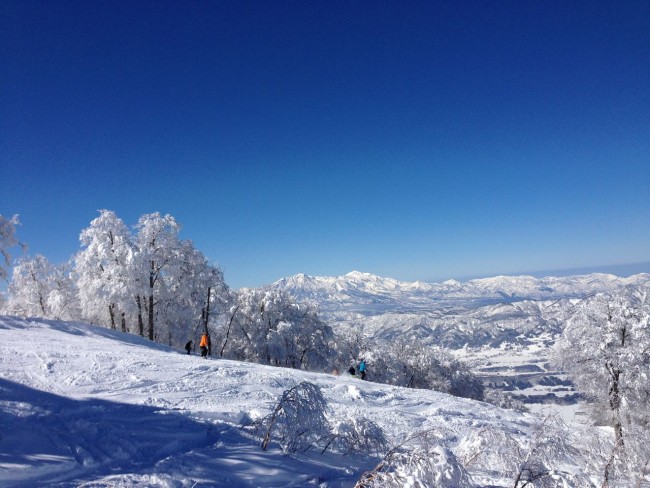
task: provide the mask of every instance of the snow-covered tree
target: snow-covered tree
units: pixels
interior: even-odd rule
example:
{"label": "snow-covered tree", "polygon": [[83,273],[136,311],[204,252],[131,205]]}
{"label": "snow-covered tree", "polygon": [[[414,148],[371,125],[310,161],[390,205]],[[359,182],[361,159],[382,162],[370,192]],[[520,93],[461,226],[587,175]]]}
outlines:
{"label": "snow-covered tree", "polygon": [[168,293],[158,302],[159,312],[158,333],[161,338],[165,338],[170,345],[182,345],[190,338],[194,337],[198,329],[214,335],[209,329],[210,317],[222,315],[227,310],[232,299],[230,290],[225,283],[223,273],[220,268],[209,263],[203,254],[192,246],[191,241],[180,241],[175,261],[168,266],[166,277]]}
{"label": "snow-covered tree", "polygon": [[156,307],[159,302],[163,301],[169,296],[171,283],[168,277],[171,273],[171,268],[178,265],[178,257],[181,253],[181,244],[178,236],[181,226],[170,214],[162,216],[157,212],[141,216],[136,227],[137,231],[136,241],[137,251],[135,258],[136,264],[136,272],[139,276],[139,296],[144,297],[144,307],[147,313],[148,337],[151,341],[156,338],[155,329]]}
{"label": "snow-covered tree", "polygon": [[47,299],[48,304],[53,318],[57,320],[77,320],[81,319],[81,314],[74,270],[73,271],[74,264],[72,260],[52,267],[51,273],[49,281],[50,285],[50,290]]}
{"label": "snow-covered tree", "polygon": [[407,387],[430,389],[447,393],[457,396],[482,400],[484,392],[482,384],[465,365],[442,351],[425,346],[414,341],[394,340],[389,343],[383,342],[377,342],[359,355],[365,358],[369,369],[368,375],[373,381]]}
{"label": "snow-covered tree", "polygon": [[650,401],[650,302],[648,285],[642,285],[607,294],[598,294],[581,301],[573,317],[567,323],[563,337],[558,346],[558,358],[562,367],[570,376],[579,389],[587,395],[597,415],[606,416],[614,431],[613,450],[604,468],[604,487],[624,476],[639,473],[643,477],[650,454],[650,414],[647,407]]}
{"label": "snow-covered tree", "polygon": [[277,325],[274,337],[278,343],[278,352],[275,359],[277,364],[299,369],[318,370],[330,369],[332,349],[330,345],[334,336],[331,328],[319,318],[315,310],[308,304],[294,302],[285,309],[281,320]]}
{"label": "snow-covered tree", "polygon": [[54,273],[54,267],[43,255],[37,255],[33,258],[22,258],[13,269],[13,276],[8,288],[9,294],[7,309],[10,314],[26,317],[35,317],[52,318],[54,314],[48,300],[50,293],[53,289],[52,280]]}
{"label": "snow-covered tree", "polygon": [[316,311],[308,304],[296,302],[290,295],[278,290],[253,289],[240,291],[232,307],[225,329],[219,338],[221,343],[220,354],[238,359],[302,369],[330,369],[333,350],[330,344],[334,337],[331,328],[318,318]]}
{"label": "snow-covered tree", "polygon": [[85,318],[95,323],[115,329],[120,322],[122,330],[126,331],[126,314],[133,309],[133,280],[132,273],[134,249],[129,230],[120,218],[112,211],[100,210],[100,216],[92,221],[89,227],[81,232],[80,239],[83,249],[75,256],[75,266],[80,304]]}
{"label": "snow-covered tree", "polygon": [[11,254],[9,253],[9,249],[18,245],[24,246],[16,239],[16,226],[19,225],[19,221],[18,214],[9,219],[0,214],[0,254],[3,258],[0,262],[0,279],[6,280],[8,276],[8,269],[11,265]]}
{"label": "snow-covered tree", "polygon": [[113,211],[101,210],[100,216],[92,221],[90,227],[82,231],[80,238],[83,248],[75,257],[75,268],[81,308],[86,319],[104,326],[145,335],[145,322],[148,327],[147,334],[150,339],[176,346],[182,345],[196,330],[199,322],[207,326],[210,312],[227,310],[231,298],[221,270],[210,264],[200,251],[196,250],[190,241],[181,241],[178,236],[181,226],[172,216],[156,213],[142,215],[135,229],[137,234],[132,233]]}
{"label": "snow-covered tree", "polygon": [[338,353],[337,363],[349,366],[356,365],[357,359],[362,357],[362,353],[372,349],[371,345],[363,329],[363,324],[354,327],[337,332],[336,336],[335,347]]}

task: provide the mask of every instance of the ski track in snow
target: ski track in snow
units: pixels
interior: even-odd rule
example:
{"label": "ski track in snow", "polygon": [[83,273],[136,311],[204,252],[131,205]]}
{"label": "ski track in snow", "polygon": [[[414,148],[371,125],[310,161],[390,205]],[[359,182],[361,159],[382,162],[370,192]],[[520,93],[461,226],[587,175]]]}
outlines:
{"label": "ski track in snow", "polygon": [[427,390],[413,390],[367,382],[345,375],[338,376],[187,355],[136,336],[82,324],[0,317],[0,485],[4,487],[32,486],[83,487],[133,486],[186,487],[297,487],[310,486],[337,487],[352,486],[362,472],[374,466],[378,459],[368,456],[310,452],[297,456],[284,456],[276,444],[262,452],[259,441],[240,428],[243,422],[266,415],[283,391],[305,380],[319,385],[330,406],[330,418],[366,417],[378,423],[393,444],[416,431],[437,428],[452,444],[477,429],[487,426],[516,435],[527,435],[534,417]]}

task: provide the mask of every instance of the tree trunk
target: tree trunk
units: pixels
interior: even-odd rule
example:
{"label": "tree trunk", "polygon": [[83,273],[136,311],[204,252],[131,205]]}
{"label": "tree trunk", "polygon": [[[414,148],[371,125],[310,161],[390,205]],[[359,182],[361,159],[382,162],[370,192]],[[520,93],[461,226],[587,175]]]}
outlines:
{"label": "tree trunk", "polygon": [[150,272],[149,283],[150,289],[148,299],[149,304],[148,311],[148,324],[149,328],[148,333],[148,337],[152,342],[154,339],[154,293],[155,277],[154,273],[155,265],[154,261],[150,261],[151,268]]}
{"label": "tree trunk", "polygon": [[122,332],[127,332],[126,321],[125,316],[125,312],[122,312],[121,317],[121,324]]}
{"label": "tree trunk", "polygon": [[299,362],[301,370],[302,369],[305,359],[305,357],[307,353],[310,349],[304,349],[302,352]]}
{"label": "tree trunk", "polygon": [[601,484],[601,488],[609,488],[609,484],[610,470],[614,460],[616,448],[615,446],[611,454],[609,459],[605,467],[604,474],[603,483]]}
{"label": "tree trunk", "polygon": [[210,303],[211,291],[211,287],[208,287],[207,305],[206,306],[204,317],[204,323],[205,333],[208,337],[208,356],[211,356],[211,344],[212,346],[211,340],[208,329],[209,318],[210,312]]}
{"label": "tree trunk", "polygon": [[220,353],[220,357],[223,357],[224,351],[226,347],[228,340],[232,324],[233,321],[237,312],[240,307],[238,306],[237,306],[234,311],[230,318],[228,326],[225,337],[224,343],[221,349]]}
{"label": "tree trunk", "polygon": [[43,296],[41,292],[39,292],[39,304],[43,317],[47,317],[46,311],[45,309],[44,300]]}
{"label": "tree trunk", "polygon": [[152,342],[154,339],[154,297],[151,293],[148,298],[149,307],[148,308],[148,337]]}
{"label": "tree trunk", "polygon": [[115,317],[115,313],[114,309],[115,305],[116,304],[112,303],[108,306],[110,318],[111,330],[116,330]]}
{"label": "tree trunk", "polygon": [[32,280],[36,283],[36,285],[39,289],[38,294],[38,298],[39,304],[43,317],[47,316],[44,303],[44,298],[42,292],[40,291],[40,287],[38,287],[38,280],[35,275],[34,272],[31,272],[31,276]]}
{"label": "tree trunk", "polygon": [[622,422],[620,412],[620,394],[619,390],[620,382],[620,377],[621,371],[613,366],[610,362],[606,365],[612,382],[608,393],[609,399],[609,403],[612,414],[613,425],[615,434],[615,444],[620,447],[624,447]]}
{"label": "tree trunk", "polygon": [[206,306],[204,315],[203,313],[204,319],[204,323],[205,333],[208,334],[208,327],[210,311],[210,303],[211,291],[211,287],[208,287],[207,305]]}
{"label": "tree trunk", "polygon": [[140,295],[139,294],[135,296],[135,298],[138,310],[138,332],[141,337],[144,337],[144,326],[142,312],[142,304]]}

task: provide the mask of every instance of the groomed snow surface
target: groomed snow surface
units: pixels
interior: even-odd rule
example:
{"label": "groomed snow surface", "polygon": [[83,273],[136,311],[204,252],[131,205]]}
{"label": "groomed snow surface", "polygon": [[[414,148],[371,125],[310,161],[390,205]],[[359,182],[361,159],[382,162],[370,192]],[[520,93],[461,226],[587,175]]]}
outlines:
{"label": "groomed snow surface", "polygon": [[[328,417],[332,421],[364,417],[381,426],[392,447],[413,433],[435,428],[445,448],[454,451],[481,429],[532,439],[535,417],[431,391],[398,388],[360,380],[343,374],[314,373],[211,358],[205,359],[153,343],[140,337],[83,324],[0,317],[0,486],[111,487],[350,487],[379,460],[371,454],[346,454],[315,449],[291,456],[283,454],[276,442],[263,452],[259,439],[241,426],[268,414],[284,391],[306,380],[321,388],[329,406]],[[513,486],[509,474],[477,466],[468,469],[475,486]],[[450,481],[439,486],[454,486]]]}

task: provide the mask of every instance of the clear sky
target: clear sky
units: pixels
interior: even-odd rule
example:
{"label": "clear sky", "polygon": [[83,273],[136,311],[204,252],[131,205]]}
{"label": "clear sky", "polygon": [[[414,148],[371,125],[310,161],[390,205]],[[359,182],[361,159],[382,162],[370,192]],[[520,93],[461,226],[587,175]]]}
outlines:
{"label": "clear sky", "polygon": [[224,269],[226,280],[233,287],[262,285],[293,274],[336,275],[358,270],[405,280],[434,281],[451,278],[650,262],[650,1],[423,1],[39,1],[5,0],[0,3],[0,214],[22,216],[19,237],[29,245],[29,255],[42,254],[54,262],[63,262],[79,249],[79,234],[103,208],[113,210],[130,226],[142,213],[171,213],[184,227],[181,235]]}

